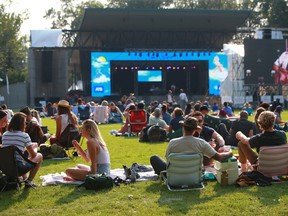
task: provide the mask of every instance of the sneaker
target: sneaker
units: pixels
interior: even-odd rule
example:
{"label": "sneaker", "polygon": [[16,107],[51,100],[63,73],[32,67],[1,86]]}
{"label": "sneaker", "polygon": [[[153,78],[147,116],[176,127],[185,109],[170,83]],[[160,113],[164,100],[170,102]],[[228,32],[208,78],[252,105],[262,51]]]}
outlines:
{"label": "sneaker", "polygon": [[40,186],[36,184],[35,184],[31,181],[27,180],[25,183],[25,188],[36,188]]}

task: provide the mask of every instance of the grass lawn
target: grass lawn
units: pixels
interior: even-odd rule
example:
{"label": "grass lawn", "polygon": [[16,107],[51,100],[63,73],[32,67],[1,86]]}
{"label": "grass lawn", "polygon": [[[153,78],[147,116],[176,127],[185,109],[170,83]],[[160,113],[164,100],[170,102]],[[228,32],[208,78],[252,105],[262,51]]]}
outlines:
{"label": "grass lawn", "polygon": [[[177,192],[170,192],[162,182],[158,181],[151,181],[149,182],[139,182],[132,184],[115,187],[111,190],[106,190],[98,192],[86,190],[82,187],[80,192],[75,186],[69,185],[62,185],[41,187],[36,189],[22,189],[20,194],[15,190],[0,193],[0,215],[38,215],[124,215],[223,215],[288,215],[288,183],[276,184],[266,187],[251,186],[251,187],[238,188],[233,185],[227,186],[222,186],[215,181],[210,181],[206,187],[201,191]],[[124,164],[130,167],[133,162],[141,164],[149,164],[150,155],[157,154],[163,157],[168,143],[166,142],[158,144],[139,143],[137,137],[115,137],[109,134],[110,130],[120,128],[121,124],[112,124],[108,125],[99,125],[101,131],[110,151],[111,163],[112,169],[121,168]],[[74,166],[77,163],[85,163],[80,157],[75,161],[70,160],[64,161],[58,161],[48,160],[44,161],[40,170],[35,179],[35,183],[42,184],[40,176],[50,173],[62,172],[68,167]],[[47,125],[50,133],[55,133],[55,121],[50,119],[43,119],[43,125]],[[282,118],[288,120],[288,114],[286,111]]]}

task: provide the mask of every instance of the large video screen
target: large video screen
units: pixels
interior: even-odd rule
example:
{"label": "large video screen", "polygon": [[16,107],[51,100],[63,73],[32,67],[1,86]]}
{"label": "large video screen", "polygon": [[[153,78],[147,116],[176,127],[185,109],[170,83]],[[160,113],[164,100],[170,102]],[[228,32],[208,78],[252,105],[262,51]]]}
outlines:
{"label": "large video screen", "polygon": [[[132,84],[136,82],[142,83],[149,82],[152,84],[158,82],[166,82],[168,78],[165,74],[167,74],[173,70],[179,74],[179,78],[183,78],[180,73],[189,73],[193,80],[196,71],[198,73],[207,73],[208,79],[207,83],[202,83],[199,79],[199,87],[207,86],[210,95],[220,95],[220,83],[225,80],[228,74],[228,58],[225,53],[217,52],[145,52],[91,52],[91,97],[99,97],[110,96],[116,93],[111,91],[112,83],[117,84],[117,89],[132,88]],[[178,62],[192,62],[203,61],[208,62],[208,69],[205,70],[195,69],[193,65],[184,69],[183,65],[174,65]],[[117,83],[119,80],[112,80],[111,70],[113,71],[117,70],[117,77],[123,73],[123,76],[127,77],[127,83]],[[150,67],[154,61],[157,68]],[[143,64],[130,66],[135,62]],[[121,68],[116,69],[117,65],[121,65]],[[127,63],[127,66],[123,65],[123,62]],[[130,73],[132,77],[128,77]],[[114,64],[113,68],[110,67]]]}
{"label": "large video screen", "polygon": [[162,82],[162,71],[160,70],[138,70],[137,73],[138,82]]}

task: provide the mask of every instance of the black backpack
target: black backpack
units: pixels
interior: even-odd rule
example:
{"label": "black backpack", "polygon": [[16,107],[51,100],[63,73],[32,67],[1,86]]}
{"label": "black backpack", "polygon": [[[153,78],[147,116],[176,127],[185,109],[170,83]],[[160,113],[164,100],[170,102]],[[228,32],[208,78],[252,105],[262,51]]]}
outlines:
{"label": "black backpack", "polygon": [[83,186],[88,190],[95,190],[97,191],[103,189],[111,189],[114,185],[114,179],[109,176],[108,176],[104,173],[102,174],[90,174],[86,176],[84,183],[78,186],[79,187]]}

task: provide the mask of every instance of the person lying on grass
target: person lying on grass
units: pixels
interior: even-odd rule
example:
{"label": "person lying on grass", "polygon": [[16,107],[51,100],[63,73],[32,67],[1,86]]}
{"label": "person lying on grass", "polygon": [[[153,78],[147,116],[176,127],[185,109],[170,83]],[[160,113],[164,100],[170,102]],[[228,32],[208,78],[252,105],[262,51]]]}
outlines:
{"label": "person lying on grass", "polygon": [[[248,167],[247,159],[251,164],[257,164],[259,150],[261,146],[274,146],[283,144],[287,143],[287,138],[285,132],[281,130],[275,130],[274,125],[276,117],[274,113],[270,111],[263,111],[259,116],[258,123],[263,132],[255,135],[251,137],[246,137],[243,133],[239,131],[236,133],[236,137],[239,141],[238,146],[239,160],[241,164],[241,171],[243,172],[247,171]],[[256,152],[251,148],[256,148]]]}
{"label": "person lying on grass", "polygon": [[64,180],[84,180],[87,174],[99,174],[106,173],[108,176],[110,173],[110,156],[105,141],[104,141],[97,125],[93,120],[88,119],[83,121],[82,130],[82,136],[87,139],[87,153],[84,151],[76,140],[72,142],[74,146],[78,151],[79,155],[83,157],[86,162],[91,162],[90,167],[86,165],[82,164],[78,164],[73,168],[69,168],[66,170],[67,178]]}

